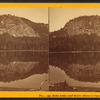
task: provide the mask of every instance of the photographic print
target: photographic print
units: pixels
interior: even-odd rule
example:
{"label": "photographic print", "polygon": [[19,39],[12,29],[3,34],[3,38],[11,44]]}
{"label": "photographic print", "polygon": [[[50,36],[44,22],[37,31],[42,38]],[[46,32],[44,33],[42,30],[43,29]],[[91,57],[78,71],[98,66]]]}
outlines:
{"label": "photographic print", "polygon": [[69,7],[64,8],[58,7],[60,8],[50,8],[50,21],[49,46],[50,47],[49,50],[50,52],[49,57],[50,79],[50,88],[49,86],[50,91],[74,91],[87,92],[91,92],[95,91],[96,92],[100,92],[100,72],[99,74],[100,66],[100,12],[99,14],[100,8],[83,8],[81,7],[77,8],[73,7],[67,8]]}
{"label": "photographic print", "polygon": [[0,7],[0,91],[1,97],[23,97],[56,98],[65,98],[94,97],[100,97],[100,76],[99,72],[100,68],[100,17],[99,10],[100,12],[99,4],[95,7],[87,5],[83,5],[73,4],[68,4],[64,5],[57,4],[51,5],[44,4],[39,7],[40,5],[31,3],[30,5],[26,3],[22,5],[18,4],[13,6],[12,4],[7,7]]}
{"label": "photographic print", "polygon": [[48,75],[48,71],[49,67],[48,66],[48,43],[49,38],[48,21],[48,8],[42,8],[36,7],[38,8],[30,7],[0,7],[0,91],[47,91],[49,90]]}

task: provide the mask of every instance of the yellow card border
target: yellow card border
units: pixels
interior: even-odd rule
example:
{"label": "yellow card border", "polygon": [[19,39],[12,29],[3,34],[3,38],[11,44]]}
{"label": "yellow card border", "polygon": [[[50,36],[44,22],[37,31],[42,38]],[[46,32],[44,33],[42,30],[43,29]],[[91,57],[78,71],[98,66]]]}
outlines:
{"label": "yellow card border", "polygon": [[[55,91],[0,91],[0,98],[100,98],[100,92],[67,92],[61,91],[63,92]],[[100,3],[0,3],[0,7],[100,7]]]}
{"label": "yellow card border", "polygon": [[100,3],[0,3],[0,7],[100,7]]}
{"label": "yellow card border", "polygon": [[55,91],[56,92],[52,91],[7,91],[1,92],[0,90],[0,98],[100,98],[100,92],[67,92],[61,91],[63,92],[59,91],[61,92]]}

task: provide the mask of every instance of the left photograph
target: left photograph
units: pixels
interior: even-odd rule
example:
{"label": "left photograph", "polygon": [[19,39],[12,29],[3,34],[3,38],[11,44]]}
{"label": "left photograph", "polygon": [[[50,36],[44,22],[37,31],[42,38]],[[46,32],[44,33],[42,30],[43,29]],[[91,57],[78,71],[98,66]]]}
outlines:
{"label": "left photograph", "polygon": [[48,55],[49,49],[48,51],[49,45],[49,36],[48,17],[48,8],[43,8],[21,7],[0,7],[0,91],[49,91],[49,77],[48,71],[49,73],[48,60]]}

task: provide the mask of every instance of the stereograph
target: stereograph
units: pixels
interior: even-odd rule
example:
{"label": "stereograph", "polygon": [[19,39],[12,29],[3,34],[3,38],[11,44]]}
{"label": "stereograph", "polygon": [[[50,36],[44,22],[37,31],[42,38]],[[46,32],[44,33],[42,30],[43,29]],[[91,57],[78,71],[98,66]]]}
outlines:
{"label": "stereograph", "polygon": [[11,97],[24,98],[35,98],[33,97],[40,98],[92,98],[96,97],[96,98],[100,97],[100,38],[100,3],[39,3],[29,2],[23,3],[25,2],[16,3],[12,2],[10,3],[0,3],[0,97],[7,98]]}

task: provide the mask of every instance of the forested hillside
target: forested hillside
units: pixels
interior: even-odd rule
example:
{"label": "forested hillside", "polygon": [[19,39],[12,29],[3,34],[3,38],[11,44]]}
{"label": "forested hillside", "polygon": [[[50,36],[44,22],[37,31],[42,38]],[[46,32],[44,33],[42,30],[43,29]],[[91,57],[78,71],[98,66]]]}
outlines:
{"label": "forested hillside", "polygon": [[79,17],[71,20],[64,26],[65,27],[61,29],[57,31],[55,31],[50,33],[50,51],[54,52],[65,51],[100,51],[100,16],[81,16]]}
{"label": "forested hillside", "polygon": [[48,33],[49,35],[48,29],[48,25],[43,23],[35,23],[27,19],[20,17],[9,15],[1,15],[0,18],[0,50],[47,50],[48,48]]}

